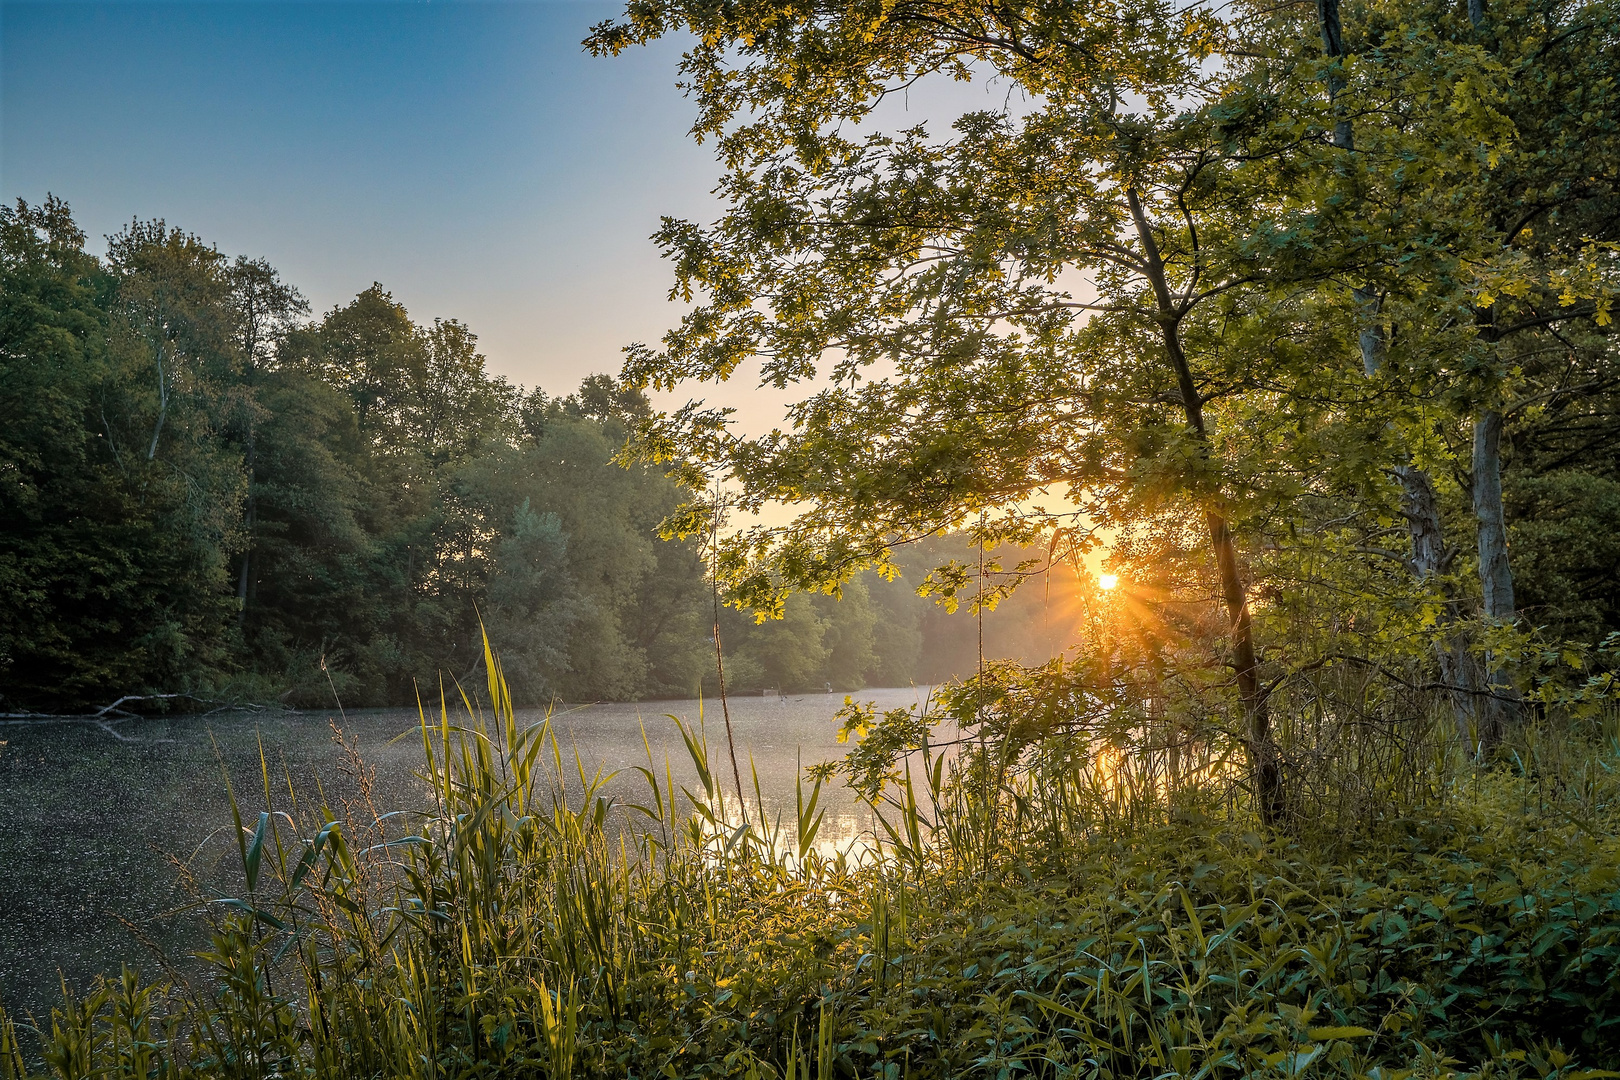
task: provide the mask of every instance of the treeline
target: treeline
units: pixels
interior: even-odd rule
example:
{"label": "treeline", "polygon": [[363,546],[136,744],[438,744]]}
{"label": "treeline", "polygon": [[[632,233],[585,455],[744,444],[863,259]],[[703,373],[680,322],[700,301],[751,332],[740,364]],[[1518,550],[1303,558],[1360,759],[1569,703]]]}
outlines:
{"label": "treeline", "polygon": [[[173,692],[307,704],[405,704],[440,678],[465,678],[481,660],[480,619],[498,645],[520,701],[633,699],[713,692],[712,597],[700,545],[657,538],[658,523],[683,499],[679,487],[657,472],[611,460],[647,400],[598,375],[562,398],[515,386],[489,373],[472,330],[453,319],[419,323],[378,284],[315,320],[300,293],[264,261],[227,256],[195,236],[160,222],[132,222],[96,257],[62,201],[0,209],[0,594],[0,711],[74,709],[130,693]],[[834,596],[795,596],[780,619],[757,625],[747,613],[725,610],[721,625],[732,689],[835,689],[940,681],[977,658],[976,625],[915,596],[916,573],[894,582],[867,575]],[[991,646],[1019,654],[1046,646],[1022,609],[991,617]]]}
{"label": "treeline", "polygon": [[[939,566],[973,561],[976,551],[965,535],[949,534],[919,540],[895,553],[900,573],[893,581],[866,571],[845,584],[839,596],[810,592],[788,594],[780,618],[757,623],[749,610],[722,609],[721,620],[728,689],[852,689],[864,686],[930,686],[973,674],[980,658],[980,620],[973,608],[973,584],[953,610],[917,594],[917,587]],[[1048,567],[1047,549],[1006,546],[991,554],[985,580],[994,596],[987,596],[982,621],[984,656],[1041,664],[1072,646],[1081,623],[1096,616],[1095,586],[1086,582],[1086,571],[1063,561]],[[712,664],[704,682],[706,693],[716,690]]]}

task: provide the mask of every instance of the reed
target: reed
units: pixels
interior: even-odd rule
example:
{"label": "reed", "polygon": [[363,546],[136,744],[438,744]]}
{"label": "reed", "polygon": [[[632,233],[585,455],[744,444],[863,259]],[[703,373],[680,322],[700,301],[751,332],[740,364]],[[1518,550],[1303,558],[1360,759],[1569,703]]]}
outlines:
{"label": "reed", "polygon": [[64,1000],[44,1022],[0,1016],[0,1077],[143,1078],[330,1077],[738,1077],[779,1080],[885,1077],[1531,1077],[1594,1080],[1620,1058],[1620,753],[1613,720],[1526,740],[1514,765],[1454,775],[1423,816],[1358,838],[1354,850],[1257,834],[1213,785],[1172,797],[1140,760],[1054,745],[1012,767],[929,749],[874,797],[881,814],[875,845],[862,851],[819,852],[820,780],[801,781],[794,821],[768,821],[755,775],[753,814],[727,802],[700,731],[680,728],[698,782],[684,788],[648,754],[641,801],[615,806],[602,776],[565,754],[549,723],[519,725],[495,656],[486,646],[487,698],[445,694],[420,716],[424,776],[433,796],[423,812],[379,811],[356,754],[360,796],[338,806],[279,788],[265,763],[259,793],[231,793],[242,888],[198,904],[211,923],[206,978],[143,980],[130,970]]}

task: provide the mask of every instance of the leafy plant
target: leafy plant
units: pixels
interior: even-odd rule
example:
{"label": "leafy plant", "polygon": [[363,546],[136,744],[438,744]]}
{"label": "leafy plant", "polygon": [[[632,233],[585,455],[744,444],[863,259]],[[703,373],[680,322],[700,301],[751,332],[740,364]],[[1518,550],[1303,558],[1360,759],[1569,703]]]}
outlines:
{"label": "leafy plant", "polygon": [[766,822],[760,802],[745,824],[711,769],[701,731],[682,727],[698,786],[680,789],[668,764],[639,767],[648,797],[622,806],[605,796],[604,778],[565,756],[548,723],[520,726],[491,651],[486,698],[447,694],[420,725],[429,809],[382,813],[361,797],[337,808],[278,795],[264,766],[260,810],[233,796],[241,888],[199,901],[214,923],[206,980],[146,984],[129,971],[59,1005],[46,1025],[0,1017],[0,1077],[400,1077],[404,1076],[927,1077],[1599,1077],[1620,1052],[1620,750],[1613,715],[1520,742],[1515,767],[1483,772],[1436,762],[1442,793],[1411,816],[1382,819],[1350,837],[1264,838],[1218,777],[1164,791],[1125,756],[1100,769],[1096,756],[1052,752],[1018,770],[933,747],[878,795],[882,825],[869,846],[829,854],[818,848],[820,782],[801,787],[795,823]]}

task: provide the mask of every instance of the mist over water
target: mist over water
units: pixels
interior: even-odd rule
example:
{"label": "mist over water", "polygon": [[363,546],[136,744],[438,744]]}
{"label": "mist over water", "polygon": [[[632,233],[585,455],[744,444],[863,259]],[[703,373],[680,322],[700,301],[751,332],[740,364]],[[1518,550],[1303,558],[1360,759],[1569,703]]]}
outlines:
{"label": "mist over water", "polygon": [[[125,961],[156,977],[160,966],[126,922],[179,963],[206,942],[196,914],[165,915],[192,899],[179,880],[188,871],[202,887],[240,888],[226,777],[246,814],[264,806],[260,748],[272,781],[271,800],[278,809],[296,800],[304,809],[358,798],[359,786],[335,740],[334,724],[375,771],[374,801],[379,812],[420,810],[429,805],[417,711],[389,710],[248,713],[142,718],[107,728],[75,721],[0,726],[0,1001],[10,1010],[44,1016],[60,998],[60,978],[79,991],[99,972],[115,973]],[[719,702],[665,701],[556,707],[551,717],[564,758],[564,790],[578,790],[579,774],[616,773],[603,790],[621,800],[646,802],[647,785],[634,766],[647,766],[649,749],[662,782],[666,760],[675,784],[696,789],[696,775],[670,714],[705,732],[715,778],[733,790]],[[844,702],[843,694],[732,697],[729,704],[739,763],[752,812],[755,773],[766,816],[792,832],[799,767],[840,757],[850,748],[837,742],[832,716]],[[826,816],[817,845],[825,850],[862,845],[875,824],[871,812],[843,787],[823,791]],[[925,689],[863,690],[851,696],[892,709],[919,703]],[[543,711],[524,710],[520,722],[540,723]]]}

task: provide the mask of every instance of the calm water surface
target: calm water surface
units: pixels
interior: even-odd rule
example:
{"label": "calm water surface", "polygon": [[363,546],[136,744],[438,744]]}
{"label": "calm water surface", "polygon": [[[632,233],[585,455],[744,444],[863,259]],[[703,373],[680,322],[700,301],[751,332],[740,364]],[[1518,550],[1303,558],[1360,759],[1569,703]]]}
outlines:
{"label": "calm water surface", "polygon": [[[42,1012],[60,998],[60,978],[80,989],[98,972],[115,972],[125,960],[156,975],[157,964],[124,923],[131,924],[173,956],[183,956],[201,945],[196,919],[163,915],[187,901],[176,864],[185,864],[200,882],[229,886],[237,858],[225,785],[227,774],[245,808],[261,805],[260,746],[283,793],[289,780],[302,797],[321,791],[331,803],[355,795],[355,778],[345,773],[329,721],[337,721],[376,773],[376,803],[381,810],[418,808],[427,800],[415,710],[370,710],[347,713],[293,712],[140,719],[118,724],[115,732],[77,722],[0,726],[0,996],[7,1009]],[[841,757],[849,748],[837,743],[832,717],[844,696],[815,694],[796,697],[734,697],[731,714],[746,786],[751,755],[768,812],[792,822],[798,766]],[[619,772],[608,790],[641,801],[646,785],[630,768],[647,763],[643,729],[660,771],[667,756],[677,783],[696,783],[685,750],[667,713],[698,724],[699,704],[693,700],[631,704],[603,704],[558,710],[553,719],[566,755],[576,749],[587,771]],[[827,791],[823,843],[857,845],[874,822],[850,792]],[[721,715],[708,703],[706,725],[712,765],[729,775]],[[865,690],[854,696],[888,709],[913,704],[921,692],[909,689]],[[519,714],[526,724],[540,720],[540,712]]]}

